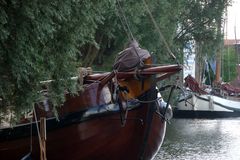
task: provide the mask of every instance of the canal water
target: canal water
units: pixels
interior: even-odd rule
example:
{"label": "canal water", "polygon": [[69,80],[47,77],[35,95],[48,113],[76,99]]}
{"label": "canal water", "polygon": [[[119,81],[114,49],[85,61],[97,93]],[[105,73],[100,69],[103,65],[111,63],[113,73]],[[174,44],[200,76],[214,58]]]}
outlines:
{"label": "canal water", "polygon": [[162,147],[157,155],[154,160],[240,160],[240,118],[226,118],[224,119],[172,119],[168,125],[165,138]]}

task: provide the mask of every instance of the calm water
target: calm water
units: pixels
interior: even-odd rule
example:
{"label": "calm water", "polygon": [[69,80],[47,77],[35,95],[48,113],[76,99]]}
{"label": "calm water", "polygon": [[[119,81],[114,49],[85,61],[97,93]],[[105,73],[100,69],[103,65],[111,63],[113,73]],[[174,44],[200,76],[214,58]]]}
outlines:
{"label": "calm water", "polygon": [[240,160],[240,118],[228,118],[224,119],[213,119],[215,120],[207,119],[172,119],[170,124],[168,124],[166,135],[165,139],[161,148],[158,154],[154,160]]}

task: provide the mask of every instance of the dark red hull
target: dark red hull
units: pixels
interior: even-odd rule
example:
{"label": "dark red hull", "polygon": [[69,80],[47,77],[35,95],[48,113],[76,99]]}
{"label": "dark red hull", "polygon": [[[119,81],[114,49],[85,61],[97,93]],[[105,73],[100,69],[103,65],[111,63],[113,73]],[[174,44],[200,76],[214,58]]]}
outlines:
{"label": "dark red hull", "polygon": [[[156,88],[156,81],[160,80],[172,75],[173,73],[178,72],[181,67],[177,66],[172,66],[168,67],[160,67],[150,71],[155,73],[147,74],[145,78],[139,74],[128,76],[125,75],[117,80],[113,78],[114,72],[110,74],[104,74],[100,76],[90,76],[85,78],[84,86],[85,90],[75,97],[67,94],[66,101],[58,111],[60,120],[58,121],[54,118],[51,111],[44,111],[46,107],[45,103],[35,108],[37,117],[47,117],[46,128],[46,157],[50,160],[56,159],[81,160],[92,160],[96,159],[111,160],[125,160],[152,159],[159,149],[163,141],[165,135],[166,123],[165,117],[166,107],[160,105]],[[1,159],[10,160],[20,159],[29,153],[32,159],[40,159],[40,148],[37,127],[36,123],[24,123],[11,128],[0,129],[0,155]],[[159,73],[163,74],[159,77],[155,77],[151,75]],[[117,73],[115,78],[119,78]],[[140,76],[140,79],[135,77]]]}
{"label": "dark red hull", "polygon": [[[84,114],[79,112],[79,115],[73,115],[64,118],[58,122],[54,119],[47,121],[47,130],[46,153],[48,159],[92,159],[132,159],[151,159],[157,152],[163,140],[165,133],[166,122],[154,111],[156,110],[151,111],[151,108],[155,108],[150,104],[143,104],[145,105],[140,105],[129,111],[124,127],[120,117],[120,113],[117,111],[109,113],[107,112],[96,115],[88,116],[82,119],[78,117]],[[11,129],[2,129],[2,135],[7,134],[5,139],[1,139],[0,148],[0,152],[1,158],[8,159],[20,159],[30,152],[30,142],[31,136],[24,137],[24,135],[27,131],[30,135],[30,124]],[[39,145],[36,133],[33,137],[32,152],[31,157],[34,159],[39,159]],[[17,134],[10,135],[14,132],[18,132],[23,135],[19,138]]]}

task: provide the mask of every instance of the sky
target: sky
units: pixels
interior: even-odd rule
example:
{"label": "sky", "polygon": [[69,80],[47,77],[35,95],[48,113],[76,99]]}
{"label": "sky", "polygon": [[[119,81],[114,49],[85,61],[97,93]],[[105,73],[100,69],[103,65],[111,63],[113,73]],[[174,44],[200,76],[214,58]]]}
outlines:
{"label": "sky", "polygon": [[233,0],[232,5],[233,6],[229,6],[228,9],[227,15],[225,29],[226,27],[225,31],[225,35],[226,37],[224,38],[231,39],[235,39],[235,34],[234,29],[235,31],[234,27],[236,26],[236,38],[239,39],[240,39],[240,0]]}

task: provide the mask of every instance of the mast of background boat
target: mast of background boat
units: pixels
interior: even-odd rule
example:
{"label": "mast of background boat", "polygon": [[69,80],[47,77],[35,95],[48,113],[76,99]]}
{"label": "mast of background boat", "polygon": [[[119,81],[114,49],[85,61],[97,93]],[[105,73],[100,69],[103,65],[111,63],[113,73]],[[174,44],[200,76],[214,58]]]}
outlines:
{"label": "mast of background boat", "polygon": [[[220,42],[217,47],[216,54],[216,70],[215,81],[214,79],[215,83],[216,83],[220,82],[221,78],[220,79],[221,73],[221,55],[220,46]],[[217,38],[221,38],[221,20],[219,20],[217,26]]]}
{"label": "mast of background boat", "polygon": [[[214,83],[217,84],[220,82],[221,82],[221,55],[222,57],[221,53],[222,47],[220,46],[223,46],[222,41],[223,43],[222,39],[223,41],[222,33],[224,34],[224,31],[222,32],[222,22],[220,18],[217,23],[217,38],[220,40],[217,47],[216,54],[216,68],[215,72],[216,71]],[[226,15],[225,15],[227,18],[227,8],[225,8]]]}

